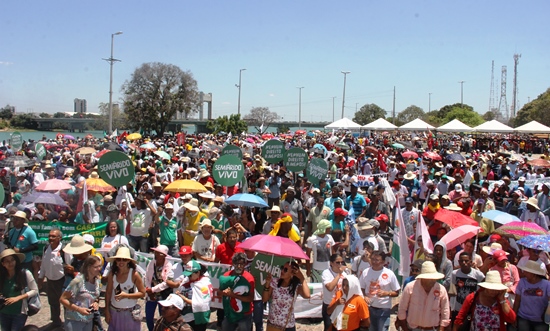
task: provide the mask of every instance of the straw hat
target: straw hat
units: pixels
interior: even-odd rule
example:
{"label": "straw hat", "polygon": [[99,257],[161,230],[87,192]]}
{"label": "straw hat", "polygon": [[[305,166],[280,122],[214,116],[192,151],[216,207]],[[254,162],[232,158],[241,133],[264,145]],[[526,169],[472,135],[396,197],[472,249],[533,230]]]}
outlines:
{"label": "straw hat", "polygon": [[415,179],[416,177],[416,175],[411,171],[408,172],[404,175],[404,179],[411,180]]}
{"label": "straw hat", "polygon": [[[484,246],[482,249],[484,252],[490,255],[493,255],[495,251],[500,250],[502,250],[502,245],[498,243],[494,242],[489,246]],[[509,254],[508,252],[507,254]]]}
{"label": "straw hat", "polygon": [[202,229],[204,226],[213,227],[212,224],[211,220],[206,218],[204,219],[200,222],[199,227],[200,228]]}
{"label": "straw hat", "polygon": [[216,195],[213,193],[209,191],[202,193],[199,194],[199,196],[205,199],[212,199],[216,198]]}
{"label": "straw hat", "polygon": [[528,260],[525,265],[521,266],[517,266],[524,271],[534,274],[542,276],[546,276],[546,270],[543,263],[535,262],[537,261]]}
{"label": "straw hat", "polygon": [[21,263],[25,260],[25,254],[21,253],[17,253],[12,249],[5,249],[0,255],[0,261],[4,258],[8,256],[12,256],[13,255],[18,258]]}
{"label": "straw hat", "polygon": [[69,244],[67,244],[63,250],[67,253],[74,255],[76,255],[91,251],[94,247],[88,244],[87,244],[82,236],[78,234],[76,234],[71,240]]}
{"label": "straw hat", "polygon": [[223,203],[224,202],[224,198],[221,196],[216,196],[213,198],[213,202],[219,202]]}
{"label": "straw hat", "polygon": [[183,203],[183,207],[190,211],[197,212],[200,210],[198,206],[198,201],[195,197],[188,202],[184,204]]}
{"label": "straw hat", "polygon": [[541,210],[540,209],[538,206],[538,202],[537,198],[533,197],[529,198],[526,202],[526,204],[530,205],[537,209],[537,210]]}
{"label": "straw hat", "polygon": [[368,219],[363,217],[359,217],[361,218],[358,218],[355,225],[354,226],[357,230],[358,231],[366,230],[370,230],[374,228],[374,226],[370,224]]}
{"label": "straw hat", "polygon": [[115,256],[110,256],[112,257],[107,258],[107,261],[112,263],[117,259],[124,259],[132,261],[137,264],[136,260],[131,257],[130,249],[127,247],[122,246],[118,248],[118,249]]}
{"label": "straw hat", "polygon": [[503,284],[501,278],[500,273],[496,270],[492,270],[487,272],[484,282],[478,283],[478,286],[488,289],[493,290],[506,290],[509,288]]}
{"label": "straw hat", "polygon": [[430,261],[427,261],[422,264],[421,271],[421,273],[415,278],[418,279],[430,279],[435,280],[442,279],[446,276],[444,274],[437,272],[436,268],[434,263]]}
{"label": "straw hat", "polygon": [[158,252],[166,256],[168,256],[169,250],[167,246],[165,245],[159,245],[155,248],[151,248],[150,250]]}
{"label": "straw hat", "polygon": [[452,203],[448,206],[444,207],[445,209],[453,211],[462,211],[462,207],[461,209],[456,203]]}
{"label": "straw hat", "polygon": [[15,217],[21,218],[25,220],[25,223],[28,222],[27,215],[25,212],[20,210],[21,211],[18,211],[12,216]]}
{"label": "straw hat", "polygon": [[202,168],[200,171],[199,176],[200,179],[210,176],[210,174],[206,169]]}
{"label": "straw hat", "polygon": [[271,218],[271,214],[273,211],[281,213],[281,210],[279,206],[277,205],[273,205],[273,207],[269,210],[266,211],[267,216],[270,218]]}

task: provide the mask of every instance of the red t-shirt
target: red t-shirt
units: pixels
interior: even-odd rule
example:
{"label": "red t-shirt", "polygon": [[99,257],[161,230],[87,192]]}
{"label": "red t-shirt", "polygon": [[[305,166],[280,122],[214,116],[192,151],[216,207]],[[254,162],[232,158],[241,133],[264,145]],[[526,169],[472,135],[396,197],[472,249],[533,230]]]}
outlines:
{"label": "red t-shirt", "polygon": [[244,250],[239,248],[240,242],[237,242],[234,248],[232,248],[232,247],[225,242],[217,246],[215,254],[218,257],[221,264],[227,264],[231,265],[232,263],[232,258],[234,254],[238,252],[243,252],[244,254]]}

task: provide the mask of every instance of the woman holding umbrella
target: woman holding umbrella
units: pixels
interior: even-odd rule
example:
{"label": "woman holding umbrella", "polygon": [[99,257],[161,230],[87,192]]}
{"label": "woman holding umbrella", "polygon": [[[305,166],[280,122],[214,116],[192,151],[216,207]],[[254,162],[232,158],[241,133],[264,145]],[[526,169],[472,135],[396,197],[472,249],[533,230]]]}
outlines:
{"label": "woman holding umbrella", "polygon": [[268,325],[277,327],[287,331],[292,331],[296,330],[294,312],[294,306],[295,298],[299,295],[306,299],[310,299],[310,290],[307,281],[296,262],[292,261],[285,263],[281,270],[279,278],[273,278],[271,273],[267,273],[266,284],[262,296],[263,303],[271,300],[268,318]]}

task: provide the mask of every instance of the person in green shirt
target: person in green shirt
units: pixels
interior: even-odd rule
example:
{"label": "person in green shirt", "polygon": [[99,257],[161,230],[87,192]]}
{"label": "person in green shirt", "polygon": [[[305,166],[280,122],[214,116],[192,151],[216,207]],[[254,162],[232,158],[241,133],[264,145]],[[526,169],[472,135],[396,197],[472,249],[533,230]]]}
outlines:
{"label": "person in green shirt", "polygon": [[159,217],[160,239],[160,244],[168,247],[169,251],[169,255],[176,257],[178,256],[178,252],[176,231],[178,226],[178,222],[177,218],[174,214],[174,208],[172,204],[168,203],[165,206],[163,215]]}

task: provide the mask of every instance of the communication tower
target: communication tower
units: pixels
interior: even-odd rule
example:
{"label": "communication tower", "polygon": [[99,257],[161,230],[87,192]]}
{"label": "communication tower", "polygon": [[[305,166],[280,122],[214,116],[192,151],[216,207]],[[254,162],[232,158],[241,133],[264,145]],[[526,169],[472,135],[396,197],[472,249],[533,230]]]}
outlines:
{"label": "communication tower", "polygon": [[507,103],[506,92],[507,67],[508,66],[502,66],[501,75],[501,88],[499,106],[497,115],[497,119],[507,121],[509,118],[509,111]]}

